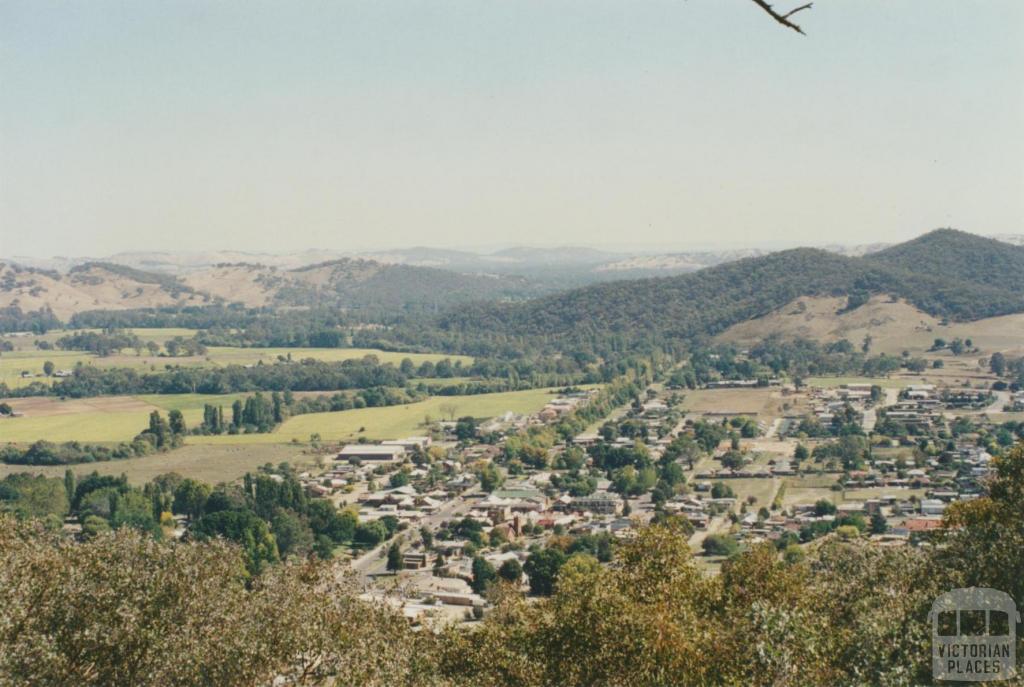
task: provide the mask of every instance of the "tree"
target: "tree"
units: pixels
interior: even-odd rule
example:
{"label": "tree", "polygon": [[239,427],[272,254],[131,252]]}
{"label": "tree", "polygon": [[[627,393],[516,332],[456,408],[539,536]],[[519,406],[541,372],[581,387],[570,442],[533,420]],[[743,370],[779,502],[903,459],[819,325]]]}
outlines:
{"label": "tree", "polygon": [[176,435],[184,435],[187,433],[187,429],[182,411],[177,409],[173,409],[169,411],[168,418],[169,427],[171,432]]}
{"label": "tree", "polygon": [[730,556],[738,551],[739,546],[735,539],[726,535],[715,534],[711,534],[706,537],[702,543],[702,549],[706,555],[725,556]]}
{"label": "tree", "polygon": [[753,2],[763,9],[770,16],[781,25],[791,29],[802,35],[805,34],[801,27],[793,22],[790,18],[797,13],[811,8],[812,3],[807,3],[797,7],[784,13],[780,13],[774,9],[772,5],[765,0],[753,0]]}
{"label": "tree", "polygon": [[387,570],[395,573],[403,568],[403,554],[400,546],[397,542],[393,542],[388,549],[387,554],[387,561],[386,566]]}
{"label": "tree", "polygon": [[888,531],[888,525],[884,516],[882,516],[880,512],[876,511],[871,515],[870,526],[871,532],[874,534],[883,534]]}
{"label": "tree", "polygon": [[485,594],[487,589],[496,578],[497,574],[493,566],[481,556],[475,556],[472,561],[472,581],[471,586],[474,592],[478,594]]}
{"label": "tree", "polygon": [[735,493],[731,487],[720,481],[712,484],[711,493],[712,498],[716,499],[725,498],[735,498]]}
{"label": "tree", "polygon": [[487,492],[491,492],[498,488],[504,481],[504,476],[500,470],[492,463],[488,463],[481,468],[477,473],[482,489]]}
{"label": "tree", "polygon": [[810,452],[806,446],[798,443],[794,451],[794,460],[799,463],[809,459],[810,455]]}
{"label": "tree", "polygon": [[455,429],[456,438],[460,441],[470,441],[476,437],[477,429],[477,424],[475,419],[471,416],[466,416],[458,419]]}
{"label": "tree", "polygon": [[733,449],[726,452],[721,459],[722,465],[727,468],[734,469],[742,468],[744,464],[744,455],[738,450]]}
{"label": "tree", "polygon": [[209,485],[190,478],[181,481],[175,490],[172,508],[174,513],[186,515],[191,522],[203,516],[206,504],[211,492]]}
{"label": "tree", "polygon": [[517,559],[508,559],[499,566],[497,573],[499,577],[509,583],[518,584],[521,580],[523,572],[522,566]]}
{"label": "tree", "polygon": [[536,595],[549,596],[554,592],[556,582],[559,571],[568,558],[560,549],[550,547],[542,549],[531,554],[522,568],[527,575],[531,593]]}
{"label": "tree", "polygon": [[222,511],[203,516],[192,525],[191,531],[199,540],[203,541],[217,537],[221,537],[236,542],[241,546],[245,556],[246,567],[251,574],[258,574],[270,564],[279,561],[279,556],[276,541],[267,523],[250,510]]}
{"label": "tree", "polygon": [[243,406],[241,400],[237,399],[232,403],[232,424],[236,429],[241,427],[243,420],[242,418],[243,414]]}
{"label": "tree", "polygon": [[302,557],[306,556],[312,551],[315,541],[313,533],[310,528],[309,524],[293,511],[283,508],[277,508],[271,520],[271,528],[278,547],[278,551],[281,558],[285,558],[291,555]]}
{"label": "tree", "polygon": [[65,470],[64,481],[64,486],[68,504],[70,504],[73,498],[74,498],[76,482],[74,473],[70,468]]}
{"label": "tree", "polygon": [[[154,542],[128,529],[74,543],[65,536],[40,529],[35,522],[20,523],[0,514],[0,674],[5,685],[249,685],[272,684],[280,675],[294,676],[293,684],[396,685],[419,687],[435,682],[435,663],[422,660],[437,648],[433,639],[413,630],[395,610],[360,601],[354,582],[341,576],[327,563],[277,567],[254,583],[239,573],[247,562],[241,546],[213,538],[184,545],[173,542]],[[101,518],[86,522],[87,535],[109,528]],[[44,645],[50,660],[38,661],[38,650]]]}
{"label": "tree", "polygon": [[360,523],[355,527],[353,539],[356,543],[368,547],[375,546],[388,538],[388,532],[386,526],[379,520],[366,523]]}
{"label": "tree", "polygon": [[55,370],[55,364],[51,361],[48,360],[44,362],[43,369],[44,374],[48,377],[52,376]]}
{"label": "tree", "polygon": [[1005,355],[1000,352],[995,352],[990,359],[990,368],[993,374],[1000,377],[1005,375],[1007,367]]}
{"label": "tree", "polygon": [[439,409],[443,416],[447,416],[450,421],[454,421],[456,413],[458,409],[457,405],[453,403],[448,402],[440,405]]}
{"label": "tree", "polygon": [[48,478],[27,473],[14,473],[0,480],[0,515],[6,511],[13,512],[18,518],[38,518],[54,520],[58,528],[69,511],[69,501],[67,497],[66,486],[57,478]]}
{"label": "tree", "polygon": [[816,516],[834,515],[837,510],[836,506],[833,502],[826,499],[820,499],[815,502],[815,506],[814,511]]}

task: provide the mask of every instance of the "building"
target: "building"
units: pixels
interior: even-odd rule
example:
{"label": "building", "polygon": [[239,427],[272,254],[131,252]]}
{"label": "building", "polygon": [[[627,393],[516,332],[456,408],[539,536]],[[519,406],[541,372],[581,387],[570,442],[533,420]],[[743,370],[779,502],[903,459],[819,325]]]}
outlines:
{"label": "building", "polygon": [[393,462],[403,460],[406,451],[403,446],[395,445],[351,444],[343,447],[337,456],[335,460],[348,461],[357,460],[361,462]]}
{"label": "building", "polygon": [[398,446],[403,447],[406,451],[411,452],[418,447],[425,449],[431,446],[432,440],[430,436],[414,436],[396,440],[387,440],[381,442],[380,446]]}
{"label": "building", "polygon": [[428,561],[427,553],[423,552],[416,552],[410,551],[403,554],[402,564],[404,569],[421,569],[427,567]]}
{"label": "building", "polygon": [[578,511],[587,511],[598,514],[616,514],[621,511],[622,501],[618,496],[610,494],[606,492],[597,492],[588,496],[576,497],[572,499],[571,508]]}

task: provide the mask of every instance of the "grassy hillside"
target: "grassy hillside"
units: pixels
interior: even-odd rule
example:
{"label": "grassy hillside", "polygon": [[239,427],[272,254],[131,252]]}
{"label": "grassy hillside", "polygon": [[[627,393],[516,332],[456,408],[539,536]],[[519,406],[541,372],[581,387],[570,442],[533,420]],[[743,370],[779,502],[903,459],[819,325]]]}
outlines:
{"label": "grassy hillside", "polygon": [[435,268],[392,264],[386,265],[366,260],[344,259],[292,270],[286,276],[287,282],[278,289],[275,300],[280,305],[334,304],[345,307],[403,309],[436,309],[464,301],[524,297],[532,290],[531,284],[520,277],[471,275]]}
{"label": "grassy hillside", "polygon": [[202,307],[218,304],[240,303],[250,307],[319,306],[356,310],[373,309],[394,313],[425,311],[432,313],[452,305],[473,300],[519,300],[547,289],[534,281],[511,275],[464,274],[444,269],[380,263],[361,259],[342,259],[290,270],[246,263],[220,264],[190,273],[184,278],[149,272],[112,263],[91,262],[78,265],[65,274],[0,263],[0,309],[16,306],[23,312],[49,309],[64,322],[77,313],[105,310],[117,311],[167,307]]}

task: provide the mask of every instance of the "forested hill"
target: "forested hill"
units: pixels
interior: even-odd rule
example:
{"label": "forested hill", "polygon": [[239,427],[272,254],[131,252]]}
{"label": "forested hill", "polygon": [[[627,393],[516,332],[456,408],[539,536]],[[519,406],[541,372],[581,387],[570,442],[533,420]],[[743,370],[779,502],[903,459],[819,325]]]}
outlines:
{"label": "forested hill", "polygon": [[869,262],[891,268],[896,268],[912,272],[994,287],[998,289],[1024,293],[1024,246],[1019,246],[950,229],[941,229],[912,240],[869,255],[865,259]]}
{"label": "forested hill", "polygon": [[850,309],[866,301],[871,294],[887,294],[907,300],[933,315],[965,320],[1024,311],[1024,289],[1019,285],[1024,268],[1024,250],[1008,244],[943,229],[867,258],[847,257],[816,249],[794,249],[733,262],[674,277],[625,281],[588,287],[518,305],[462,307],[440,319],[440,328],[460,337],[478,331],[510,336],[569,337],[582,341],[615,338],[638,340],[699,338],[717,334],[733,324],[764,315],[802,296],[848,296]]}

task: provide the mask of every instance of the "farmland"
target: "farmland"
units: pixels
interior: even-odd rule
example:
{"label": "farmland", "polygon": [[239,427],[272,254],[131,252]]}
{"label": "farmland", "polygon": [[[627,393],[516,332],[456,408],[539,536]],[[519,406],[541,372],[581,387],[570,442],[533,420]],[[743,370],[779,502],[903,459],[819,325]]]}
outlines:
{"label": "farmland", "polygon": [[[129,440],[147,426],[149,413],[155,410],[181,410],[188,424],[193,425],[201,421],[203,405],[208,403],[228,407],[235,400],[249,394],[220,395],[193,394],[128,396],[67,400],[52,398],[11,399],[12,408],[25,416],[0,420],[0,440],[12,442],[27,443],[42,439],[53,441],[116,442]],[[447,417],[450,405],[456,416],[488,417],[508,412],[525,413],[539,410],[552,396],[547,389],[462,396],[443,396],[405,405],[301,415],[290,418],[274,433],[260,434],[188,437],[189,444],[276,444],[308,440],[311,434],[320,434],[324,440],[345,440],[358,438],[379,439],[394,438],[422,431],[421,425],[427,415],[435,420]]]}
{"label": "farmland", "polygon": [[[472,363],[470,356],[393,352],[361,348],[264,348],[210,347],[205,355],[172,357],[147,355],[125,350],[117,355],[102,357],[79,351],[37,350],[34,345],[36,339],[54,342],[69,332],[59,331],[36,337],[6,337],[14,346],[16,350],[0,354],[0,382],[11,388],[18,388],[33,382],[53,381],[41,375],[45,361],[53,362],[57,370],[69,370],[79,363],[104,367],[126,367],[140,372],[161,370],[169,365],[214,367],[218,366],[268,364],[289,356],[294,360],[309,358],[330,362],[362,358],[368,355],[376,356],[383,363],[399,364],[406,357],[418,365],[425,361],[435,362],[447,358],[453,362]],[[175,328],[159,329],[136,329],[130,330],[144,341],[164,342],[176,336],[191,337],[194,330]],[[22,377],[23,370],[38,376]]]}
{"label": "farmland", "polygon": [[[267,463],[288,462],[295,466],[305,466],[315,462],[313,457],[303,454],[300,447],[288,446],[259,445],[246,447],[234,446],[188,446],[166,453],[122,460],[80,464],[69,468],[79,476],[96,471],[102,474],[119,475],[125,473],[130,483],[141,485],[164,473],[173,472],[212,484],[239,478],[247,472]],[[27,472],[53,477],[63,476],[67,466],[29,466],[0,464],[0,479],[9,474]]]}
{"label": "farmland", "polygon": [[[390,439],[425,432],[423,424],[427,416],[433,420],[469,415],[479,418],[492,417],[506,412],[527,413],[539,410],[553,396],[546,388],[534,390],[463,396],[433,397],[420,402],[404,405],[301,415],[290,418],[274,433],[227,436],[198,436],[189,438],[188,443],[233,444],[269,444],[296,441],[308,441],[312,434],[319,434],[324,441],[341,441],[359,439]],[[449,405],[455,409],[453,413],[446,412]]]}

